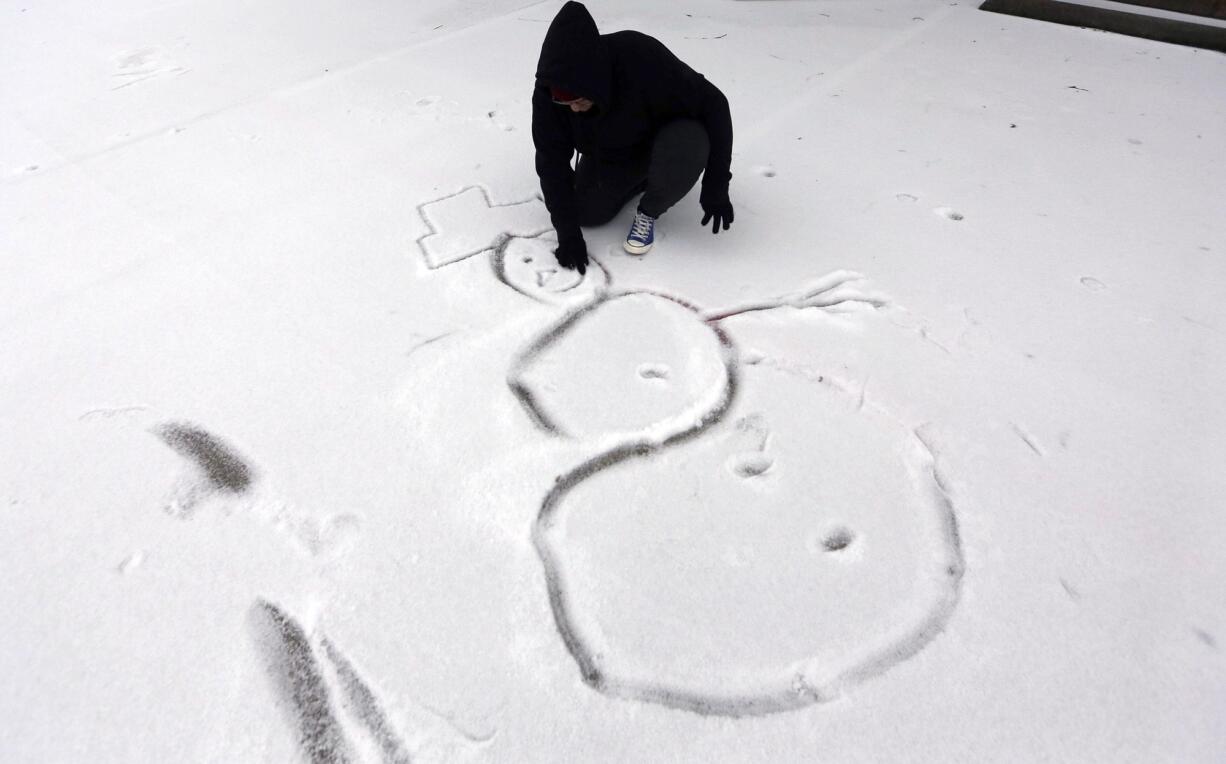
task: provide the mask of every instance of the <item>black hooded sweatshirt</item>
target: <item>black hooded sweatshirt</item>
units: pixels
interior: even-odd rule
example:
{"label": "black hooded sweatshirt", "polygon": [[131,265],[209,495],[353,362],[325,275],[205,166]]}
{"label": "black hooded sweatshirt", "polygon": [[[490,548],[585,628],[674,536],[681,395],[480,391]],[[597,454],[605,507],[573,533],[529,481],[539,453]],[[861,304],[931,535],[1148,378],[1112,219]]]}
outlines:
{"label": "black hooded sweatshirt", "polygon": [[[704,123],[711,149],[703,178],[703,195],[715,198],[727,195],[733,134],[728,101],[720,90],[670,52],[660,41],[634,30],[601,35],[591,15],[580,2],[567,2],[555,17],[546,34],[537,69],[533,102],[532,133],[536,150],[535,163],[547,207],[560,240],[580,237],[571,161],[576,150],[599,161],[615,163],[648,156],[655,132],[670,120],[690,117]],[[551,100],[550,85],[592,100],[595,105],[589,112],[577,113]]]}

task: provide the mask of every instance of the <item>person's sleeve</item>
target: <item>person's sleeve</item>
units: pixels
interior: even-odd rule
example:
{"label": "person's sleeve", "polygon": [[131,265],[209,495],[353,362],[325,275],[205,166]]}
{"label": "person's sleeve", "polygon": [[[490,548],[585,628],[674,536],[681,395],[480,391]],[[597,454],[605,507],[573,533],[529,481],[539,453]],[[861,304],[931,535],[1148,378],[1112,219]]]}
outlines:
{"label": "person's sleeve", "polygon": [[554,106],[546,87],[537,85],[533,94],[532,135],[535,148],[535,167],[540,181],[545,203],[560,241],[582,236],[578,221],[577,207],[574,189],[574,172],[571,165],[574,149],[564,118]]}
{"label": "person's sleeve", "polygon": [[726,192],[731,178],[730,168],[733,142],[733,128],[728,100],[719,88],[674,55],[663,44],[649,37],[644,59],[651,61],[648,65],[656,81],[653,88],[655,111],[667,116],[692,118],[700,121],[705,127],[710,145],[710,151],[702,182],[705,190]]}
{"label": "person's sleeve", "polygon": [[706,128],[710,145],[710,152],[703,180],[703,186],[707,189],[722,189],[726,194],[731,178],[730,168],[733,139],[733,130],[729,104],[724,94],[713,84],[699,74],[695,74],[699,81],[699,118]]}

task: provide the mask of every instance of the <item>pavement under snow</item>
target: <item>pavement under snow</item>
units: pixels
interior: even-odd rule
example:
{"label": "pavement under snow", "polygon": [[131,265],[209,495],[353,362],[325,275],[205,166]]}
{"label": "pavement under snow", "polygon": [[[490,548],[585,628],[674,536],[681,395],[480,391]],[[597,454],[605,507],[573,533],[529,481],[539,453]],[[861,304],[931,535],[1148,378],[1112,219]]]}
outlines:
{"label": "pavement under snow", "polygon": [[558,269],[533,167],[529,107],[538,46],[559,3],[510,0],[71,1],[0,6],[0,385],[1,759],[8,761],[982,761],[986,760],[1217,761],[1226,756],[1226,557],[1226,299],[1226,56],[978,11],[973,3],[921,0],[779,2],[591,0],[601,31],[634,28],[654,35],[728,94],[734,115],[733,229],[715,236],[700,226],[696,191],[662,219],[654,251],[640,259],[621,251],[631,211],[586,236],[594,260],[585,278]]}

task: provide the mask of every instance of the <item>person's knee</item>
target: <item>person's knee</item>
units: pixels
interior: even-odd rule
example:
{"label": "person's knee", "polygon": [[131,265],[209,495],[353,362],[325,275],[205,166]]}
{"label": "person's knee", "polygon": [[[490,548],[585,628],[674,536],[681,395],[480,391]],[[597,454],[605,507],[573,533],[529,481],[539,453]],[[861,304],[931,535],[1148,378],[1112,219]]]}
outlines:
{"label": "person's knee", "polygon": [[611,221],[617,214],[619,208],[613,208],[609,205],[586,204],[581,201],[578,209],[579,226],[584,227],[594,227],[603,225]]}
{"label": "person's knee", "polygon": [[670,156],[683,157],[705,165],[710,150],[709,137],[704,125],[700,121],[692,119],[677,119],[663,126],[655,139],[655,151],[661,151]]}
{"label": "person's knee", "polygon": [[584,227],[600,226],[612,221],[627,204],[644,190],[647,184],[646,174],[640,177],[634,166],[624,168],[611,168],[605,178],[605,183],[583,188],[576,188],[577,213],[580,225]]}

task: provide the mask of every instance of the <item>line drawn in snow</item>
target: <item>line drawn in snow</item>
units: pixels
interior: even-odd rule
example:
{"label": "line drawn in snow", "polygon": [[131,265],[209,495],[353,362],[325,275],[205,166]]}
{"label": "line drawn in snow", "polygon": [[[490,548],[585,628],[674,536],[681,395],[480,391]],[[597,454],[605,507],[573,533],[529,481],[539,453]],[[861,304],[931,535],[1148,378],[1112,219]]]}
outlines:
{"label": "line drawn in snow", "polygon": [[[955,512],[935,447],[921,436],[874,413],[885,435],[909,445],[908,472],[897,475],[901,485],[915,485],[913,496],[925,533],[912,558],[920,561],[918,591],[922,593],[909,616],[883,612],[881,628],[865,634],[863,644],[819,659],[800,653],[781,656],[778,664],[748,667],[704,662],[689,674],[678,668],[686,654],[671,652],[661,657],[636,651],[634,645],[675,644],[680,635],[665,626],[676,619],[617,619],[606,612],[610,598],[601,586],[604,580],[624,583],[627,571],[590,573],[588,559],[611,538],[603,525],[581,552],[570,552],[580,538],[574,531],[582,516],[592,516],[591,503],[579,503],[589,511],[579,516],[571,498],[590,484],[620,472],[625,486],[661,483],[632,476],[673,452],[707,442],[733,406],[739,386],[734,365],[729,370],[730,383],[711,409],[676,418],[672,432],[662,429],[617,443],[559,477],[544,499],[533,529],[533,541],[545,567],[547,588],[558,631],[587,685],[607,695],[660,704],[705,715],[752,716],[786,711],[835,698],[849,688],[914,655],[941,632],[957,604],[964,567]],[[839,566],[863,564],[865,553],[860,533],[844,522],[834,522],[814,536],[807,549]],[[608,502],[599,497],[623,494],[606,486],[591,499],[603,514],[621,511],[627,501]],[[668,566],[681,571],[701,571],[700,578],[713,571],[675,562],[667,553]],[[673,493],[650,510],[664,512],[677,504]],[[864,417],[854,399],[847,399],[848,417]],[[716,487],[709,497],[696,501],[698,508],[727,489]],[[708,633],[713,624],[694,625],[694,634]],[[808,613],[804,619],[826,620],[823,611]],[[748,603],[730,599],[724,607],[736,609]],[[679,602],[697,596],[687,585]],[[664,585],[654,577],[644,590]],[[907,587],[896,595],[905,600],[912,595]],[[769,518],[769,501],[761,508]],[[652,639],[661,628],[665,638]],[[642,607],[639,598],[630,614]],[[716,605],[703,608],[724,612]]]}
{"label": "line drawn in snow", "polygon": [[1081,601],[1082,595],[1078,589],[1064,578],[1060,578],[1059,582],[1070,599],[1074,601]]}
{"label": "line drawn in snow", "polygon": [[[594,436],[606,427],[611,432],[642,433],[646,441],[657,440],[651,433],[670,429],[672,419],[695,421],[704,419],[730,396],[735,383],[734,350],[724,331],[701,319],[694,307],[680,299],[657,293],[638,290],[604,293],[565,316],[514,358],[507,383],[536,426],[551,434],[572,437]],[[667,325],[688,330],[684,339],[671,343],[672,338],[662,331],[649,340],[663,343],[660,353],[674,351],[680,346],[694,351],[677,357],[685,366],[669,370],[672,378],[693,376],[702,380],[701,390],[695,391],[695,401],[689,400],[689,391],[673,386],[624,386],[619,381],[638,378],[639,361],[624,375],[617,374],[624,361],[578,339],[579,350],[592,356],[571,363],[623,393],[632,397],[640,411],[615,410],[588,393],[597,388],[583,384],[572,390],[560,389],[547,382],[552,354],[572,352],[568,342],[574,329],[596,322],[623,327],[626,332],[634,331],[632,321],[652,315]]]}
{"label": "line drawn in snow", "polygon": [[[304,759],[319,764],[354,761],[380,761],[389,764],[407,764],[415,757],[447,761],[458,759],[457,743],[470,749],[491,742],[499,732],[496,728],[481,734],[464,730],[449,716],[417,701],[412,703],[426,713],[411,711],[402,699],[390,703],[368,679],[349,655],[318,625],[309,628],[281,607],[260,597],[251,608],[250,625],[257,648]],[[404,735],[404,728],[412,726],[413,736]]]}
{"label": "line drawn in snow", "polygon": [[428,267],[432,270],[498,249],[510,236],[530,237],[541,236],[552,229],[546,209],[539,195],[525,200],[500,204],[492,203],[488,190],[482,186],[472,185],[452,194],[419,205],[417,209],[428,229],[416,242]]}
{"label": "line drawn in snow", "polygon": [[79,421],[88,421],[94,419],[112,419],[116,417],[127,416],[148,410],[146,406],[140,405],[133,405],[134,406],[96,408],[82,413],[78,418]]}
{"label": "line drawn in snow", "polygon": [[309,637],[301,625],[277,606],[260,598],[252,609],[252,624],[263,661],[290,722],[296,730],[298,744],[304,755],[312,764],[332,764],[353,760],[353,752],[335,711],[331,692]]}
{"label": "line drawn in snow", "polygon": [[456,332],[452,331],[446,331],[419,341],[404,353],[406,358],[412,356],[420,350],[450,337]]}
{"label": "line drawn in snow", "polygon": [[571,305],[590,302],[607,291],[612,279],[611,274],[599,260],[592,258],[586,275],[580,276],[576,271],[559,267],[552,253],[557,244],[554,232],[550,229],[542,233],[525,236],[507,234],[494,250],[491,264],[495,278],[512,289],[538,302],[556,305]]}
{"label": "line drawn in snow", "polygon": [[436,719],[443,722],[451,732],[469,743],[479,746],[483,746],[493,741],[498,736],[499,728],[492,726],[488,729],[480,731],[474,731],[468,728],[458,721],[455,714],[445,712],[425,703],[418,701],[416,705]]}
{"label": "line drawn in snow", "polygon": [[1196,326],[1216,332],[1218,330],[1212,325],[1185,315],[1180,317],[1186,322]]}
{"label": "line drawn in snow", "polygon": [[137,550],[123,559],[115,568],[116,572],[121,575],[125,575],[134,571],[143,564],[145,557],[144,552]]}
{"label": "line drawn in snow", "polygon": [[[920,613],[832,668],[805,659],[749,683],[757,689],[731,693],[628,671],[592,633],[584,604],[571,596],[563,534],[568,498],[595,479],[635,465],[649,465],[684,445],[706,443],[722,426],[738,400],[742,374],[738,349],[721,322],[751,313],[783,309],[840,312],[875,311],[892,305],[891,298],[872,287],[861,273],[837,270],[791,293],[708,311],[674,296],[648,290],[614,290],[612,273],[594,256],[586,278],[557,266],[551,253],[556,241],[540,198],[494,205],[483,186],[471,186],[417,208],[430,231],[417,242],[431,270],[489,252],[494,278],[533,300],[566,308],[565,313],[514,357],[506,381],[530,421],[547,435],[601,443],[599,452],[557,477],[542,500],[530,535],[545,572],[547,594],[558,633],[586,684],[607,695],[660,704],[705,715],[746,716],[786,711],[836,697],[846,688],[882,672],[916,653],[941,632],[957,604],[964,567],[955,510],[936,444],[926,428],[895,427],[912,455],[907,462],[935,544],[925,568],[927,599]],[[671,413],[627,424],[623,417],[589,428],[582,395],[565,396],[564,380],[543,381],[549,354],[567,351],[568,340],[602,321],[619,326],[632,321],[645,314],[656,324],[656,332],[624,331],[637,337],[679,331],[692,362],[676,367],[676,357],[645,352],[626,366],[626,378],[653,382],[649,385],[623,384],[615,373],[610,383],[628,395],[670,395]],[[772,433],[758,412],[737,420],[735,433],[743,447],[724,462],[725,471],[746,484],[777,480],[775,457],[766,452]],[[807,553],[851,572],[872,547],[853,526],[837,519],[809,534]],[[848,396],[853,417],[881,416],[880,406],[865,406],[867,380],[845,385],[815,370],[797,376]],[[764,373],[795,371],[755,353],[746,356],[745,366],[764,367]],[[725,556],[740,568],[752,567],[753,549],[732,545]],[[588,365],[570,359],[569,368],[599,367],[600,358]],[[736,665],[715,668],[736,673]]]}
{"label": "line drawn in snow", "polygon": [[[846,687],[880,673],[918,651],[941,631],[958,600],[963,564],[954,510],[933,444],[918,433],[899,427],[899,436],[912,442],[918,471],[928,475],[920,502],[928,508],[935,547],[925,586],[934,590],[922,616],[903,626],[895,638],[847,659],[835,676],[803,661],[773,678],[762,678],[757,690],[732,695],[662,678],[653,681],[631,667],[621,666],[607,644],[594,634],[584,604],[570,594],[573,584],[567,572],[565,538],[567,498],[588,481],[631,464],[649,463],[677,446],[698,440],[719,426],[736,402],[741,374],[736,345],[720,323],[732,317],[776,309],[876,310],[890,304],[890,298],[871,287],[860,273],[838,270],[790,294],[710,311],[669,295],[645,290],[619,291],[611,288],[609,273],[594,260],[591,272],[610,282],[601,284],[588,301],[572,308],[517,355],[508,374],[508,385],[530,419],[541,431],[553,436],[577,438],[572,406],[554,383],[544,384],[533,376],[534,367],[552,368],[542,360],[564,345],[568,337],[616,309],[622,311],[611,324],[625,327],[633,310],[654,312],[651,324],[676,329],[675,318],[686,314],[695,333],[682,343],[693,355],[706,353],[721,370],[690,391],[692,397],[673,416],[639,423],[620,436],[621,427],[578,434],[613,443],[558,478],[543,500],[531,536],[545,569],[547,590],[559,635],[588,685],[608,695],[655,703],[707,715],[747,716],[785,711],[835,697]],[[750,446],[725,460],[726,469],[741,480],[758,479],[774,470],[775,459],[765,453],[771,432],[761,413],[744,417],[735,424],[740,441],[750,440]],[[842,564],[855,564],[864,554],[858,532],[838,522],[814,537],[812,549]],[[864,382],[845,390],[818,372],[803,378],[847,393],[856,412],[865,415]],[[586,369],[599,362],[569,357],[566,368]],[[662,362],[649,360],[632,366],[636,374]],[[687,378],[687,370],[672,369],[669,380]],[[747,553],[732,554],[741,566],[749,564]],[[503,251],[511,251],[515,236],[503,242]],[[574,341],[575,348],[593,347],[591,342]],[[599,367],[593,374],[606,377],[607,370]]]}
{"label": "line drawn in snow", "polygon": [[846,270],[837,270],[811,282],[797,291],[768,299],[701,313],[705,321],[714,322],[749,313],[787,308],[802,309],[810,308],[833,309],[862,305],[876,309],[884,307],[892,303],[889,296],[870,287],[863,274]]}
{"label": "line drawn in snow", "polygon": [[1010,427],[1014,432],[1036,456],[1043,457],[1046,455],[1044,450],[1035,437],[1019,424],[1015,422],[1010,422]]}
{"label": "line drawn in snow", "polygon": [[341,704],[351,717],[359,721],[378,748],[382,761],[397,764],[407,764],[411,758],[403,740],[386,714],[383,706],[357,670],[337,647],[325,637],[320,640],[323,653],[330,662],[341,689]]}

